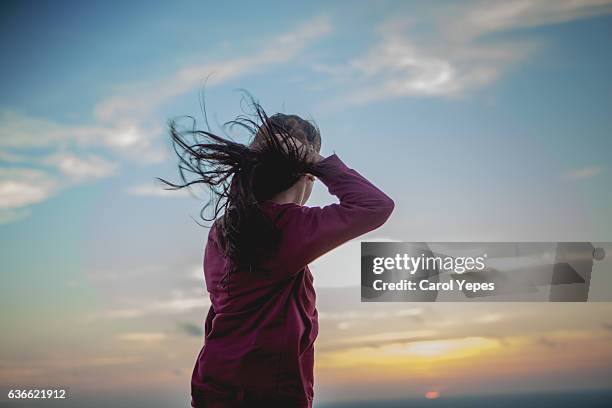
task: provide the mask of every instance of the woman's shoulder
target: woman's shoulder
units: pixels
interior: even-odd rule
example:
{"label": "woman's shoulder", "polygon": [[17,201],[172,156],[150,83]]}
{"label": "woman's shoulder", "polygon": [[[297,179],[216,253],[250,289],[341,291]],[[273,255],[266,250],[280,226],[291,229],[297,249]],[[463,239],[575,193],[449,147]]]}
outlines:
{"label": "woman's shoulder", "polygon": [[278,203],[268,200],[260,204],[261,208],[270,216],[274,218],[277,222],[283,215],[292,213],[297,210],[298,211],[306,207],[304,207],[298,204],[292,202],[286,203]]}

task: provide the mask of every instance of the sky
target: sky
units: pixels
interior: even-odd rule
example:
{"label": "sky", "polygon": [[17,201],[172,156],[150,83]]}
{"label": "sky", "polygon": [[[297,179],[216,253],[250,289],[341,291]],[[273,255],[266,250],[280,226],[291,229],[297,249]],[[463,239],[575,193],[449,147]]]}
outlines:
{"label": "sky", "polygon": [[[202,323],[208,307],[201,266],[207,229],[196,224],[206,191],[166,192],[153,178],[179,179],[167,129],[167,120],[189,114],[205,127],[200,101],[204,91],[207,118],[215,130],[243,111],[241,88],[251,93],[269,113],[294,113],[316,121],[322,133],[322,155],[336,154],[392,197],[397,205],[390,221],[362,240],[435,241],[612,241],[612,176],[609,155],[612,150],[612,54],[612,2],[602,0],[514,1],[484,2],[254,2],[2,2],[0,31],[0,202],[1,314],[0,385],[66,385],[76,393],[138,395],[152,392],[183,399],[188,395],[191,370],[202,343]],[[316,361],[316,392],[319,402],[366,397],[423,397],[433,391],[445,395],[608,388],[612,367],[610,304],[361,304],[358,292],[358,240],[313,263],[321,320]],[[309,205],[324,205],[335,201],[319,182]]]}

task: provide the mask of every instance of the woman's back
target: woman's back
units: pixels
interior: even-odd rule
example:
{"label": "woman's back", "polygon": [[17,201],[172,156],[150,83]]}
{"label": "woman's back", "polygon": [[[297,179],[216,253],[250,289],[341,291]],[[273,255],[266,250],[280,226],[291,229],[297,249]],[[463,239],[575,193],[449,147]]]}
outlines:
{"label": "woman's back", "polygon": [[313,279],[308,264],[323,254],[343,243],[378,227],[386,221],[394,207],[392,200],[358,173],[347,167],[335,154],[318,162],[319,178],[341,202],[323,207],[307,207],[292,203],[280,204],[267,200],[260,204],[261,209],[278,227],[282,238],[274,255],[264,260],[257,269],[236,271],[228,276],[231,266],[230,260],[221,251],[216,223],[210,230],[205,252],[204,265],[205,278],[212,304],[205,322],[205,343],[197,359],[192,378],[193,407],[208,406],[211,401],[224,401],[220,406],[231,407],[245,400],[249,406],[256,400],[274,401],[280,405],[288,407],[312,407],[314,344],[318,331],[318,326]]}

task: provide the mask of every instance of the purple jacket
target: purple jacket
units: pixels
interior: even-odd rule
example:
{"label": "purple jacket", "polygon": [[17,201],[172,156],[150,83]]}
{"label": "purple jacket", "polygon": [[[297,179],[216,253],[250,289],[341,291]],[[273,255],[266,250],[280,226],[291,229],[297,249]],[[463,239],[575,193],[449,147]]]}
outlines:
{"label": "purple jacket", "polygon": [[322,207],[307,207],[292,203],[280,204],[269,201],[262,203],[262,208],[274,219],[283,236],[276,256],[262,264],[270,273],[232,273],[228,287],[217,287],[226,272],[230,262],[218,250],[214,225],[210,230],[204,256],[204,274],[212,305],[205,321],[205,342],[194,367],[192,379],[192,406],[202,406],[205,399],[223,399],[234,401],[273,397],[278,400],[291,401],[284,406],[311,408],[313,397],[314,342],[318,332],[318,321],[312,275],[307,265],[327,252],[348,241],[381,226],[390,216],[394,207],[393,200],[354,170],[348,167],[334,154],[318,162],[322,173],[319,178],[340,202]]}

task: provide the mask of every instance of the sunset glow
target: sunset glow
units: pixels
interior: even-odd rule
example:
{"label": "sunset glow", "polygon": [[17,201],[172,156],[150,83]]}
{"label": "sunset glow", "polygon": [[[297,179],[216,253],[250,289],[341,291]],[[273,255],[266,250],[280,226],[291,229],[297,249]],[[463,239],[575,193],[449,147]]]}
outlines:
{"label": "sunset glow", "polygon": [[425,398],[428,399],[436,399],[440,397],[440,393],[437,391],[429,391],[425,393]]}

